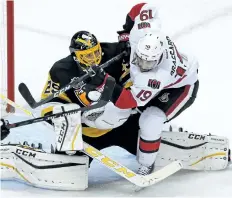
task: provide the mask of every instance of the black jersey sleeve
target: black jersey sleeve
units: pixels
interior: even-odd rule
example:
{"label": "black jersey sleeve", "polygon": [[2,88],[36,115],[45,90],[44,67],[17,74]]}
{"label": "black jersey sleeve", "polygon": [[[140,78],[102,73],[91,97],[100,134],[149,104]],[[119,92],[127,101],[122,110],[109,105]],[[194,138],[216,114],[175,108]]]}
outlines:
{"label": "black jersey sleeve", "polygon": [[[128,71],[129,65],[129,60],[130,56],[128,55],[129,56],[124,56],[120,59],[114,62],[109,66],[106,69],[105,67],[105,72],[115,78],[116,82],[122,85],[126,78],[128,81],[128,75],[126,75],[130,73]],[[116,42],[112,43],[101,43],[103,54],[102,63],[106,62],[107,61],[116,56],[125,50],[126,50],[126,46],[127,47],[125,42]]]}
{"label": "black jersey sleeve", "polygon": [[[42,100],[43,99],[47,97],[51,94],[56,92],[62,87],[66,85],[70,82],[70,78],[69,71],[68,72],[69,65],[67,64],[67,70],[65,67],[66,65],[64,64],[68,63],[68,61],[69,60],[59,60],[61,61],[57,61],[50,70],[48,74],[48,77],[43,89],[41,96]],[[67,103],[72,102],[71,100],[66,93],[62,93],[64,94],[59,95],[59,97],[53,98],[51,102],[56,102]]]}

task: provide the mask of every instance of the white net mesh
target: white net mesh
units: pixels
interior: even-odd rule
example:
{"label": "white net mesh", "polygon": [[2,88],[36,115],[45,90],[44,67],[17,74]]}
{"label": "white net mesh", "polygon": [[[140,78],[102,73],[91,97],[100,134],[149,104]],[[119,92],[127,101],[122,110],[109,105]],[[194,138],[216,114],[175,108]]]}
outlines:
{"label": "white net mesh", "polygon": [[[0,85],[1,95],[7,96],[7,52],[6,48],[7,46],[6,23],[6,2],[4,1],[0,1],[0,14],[1,12],[0,19],[0,52],[1,64],[1,68],[0,79],[1,77]],[[1,97],[0,101],[1,115],[1,117],[5,115],[6,113],[6,103]]]}

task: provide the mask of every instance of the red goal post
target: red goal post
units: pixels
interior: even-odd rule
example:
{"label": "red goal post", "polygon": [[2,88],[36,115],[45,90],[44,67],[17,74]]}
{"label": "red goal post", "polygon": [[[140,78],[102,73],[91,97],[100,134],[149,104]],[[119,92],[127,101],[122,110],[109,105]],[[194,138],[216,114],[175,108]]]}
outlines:
{"label": "red goal post", "polygon": [[[14,37],[15,33],[14,24],[14,1],[12,0],[2,0],[0,4],[1,8],[1,44],[0,42],[1,48],[1,94],[7,96],[10,100],[15,101],[15,69],[14,64],[15,60],[14,49]],[[1,113],[3,114],[6,112],[14,112],[14,108],[12,106],[8,105],[1,99]]]}

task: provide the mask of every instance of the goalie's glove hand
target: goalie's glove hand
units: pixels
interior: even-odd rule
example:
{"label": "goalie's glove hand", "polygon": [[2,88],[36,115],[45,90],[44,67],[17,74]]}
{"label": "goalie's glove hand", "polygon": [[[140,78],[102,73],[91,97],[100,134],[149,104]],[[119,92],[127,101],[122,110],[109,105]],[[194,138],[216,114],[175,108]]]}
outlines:
{"label": "goalie's glove hand", "polygon": [[1,127],[1,140],[5,139],[8,135],[9,135],[10,131],[6,126],[9,122],[7,120],[1,119],[0,123]]}
{"label": "goalie's glove hand", "polygon": [[107,76],[103,69],[98,66],[92,66],[89,70],[90,73],[91,71],[91,75],[89,79],[85,81],[86,85],[87,91],[89,90],[93,90],[102,85],[103,84],[105,79],[108,75]]}

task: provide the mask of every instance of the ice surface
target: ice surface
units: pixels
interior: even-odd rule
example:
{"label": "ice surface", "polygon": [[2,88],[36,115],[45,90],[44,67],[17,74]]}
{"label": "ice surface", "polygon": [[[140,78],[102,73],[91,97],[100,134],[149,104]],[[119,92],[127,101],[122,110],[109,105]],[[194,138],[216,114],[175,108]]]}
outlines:
{"label": "ice surface", "polygon": [[[197,99],[193,106],[177,118],[173,122],[197,133],[211,133],[229,137],[232,142],[231,121],[232,104],[230,105],[232,80],[231,76],[232,68],[231,49],[232,43],[232,0],[193,0],[189,1],[179,0],[159,0],[150,2],[154,2],[160,9],[160,16],[163,22],[163,29],[175,38],[177,47],[181,49],[188,48],[198,57],[200,65],[199,73],[200,81],[200,86]],[[116,31],[121,29],[126,14],[133,5],[141,1],[136,0],[124,1],[126,0],[110,1],[103,0],[95,1],[76,1],[72,0],[66,1],[32,1],[26,0],[22,1],[16,0],[15,6],[16,14],[16,85],[22,81],[28,84],[33,94],[38,98],[41,90],[46,79],[48,70],[56,60],[68,55],[69,38],[78,30],[86,29],[95,33],[101,41],[117,41]],[[133,186],[128,182],[94,161],[90,169],[89,178],[89,188],[84,192],[71,192],[44,190],[12,181],[1,182],[1,193],[4,197],[15,196],[51,197],[106,196],[150,196],[154,197],[163,196],[231,196],[232,192],[232,167],[226,170],[213,172],[181,171],[154,186],[147,188],[138,193],[133,192]],[[41,124],[15,129],[5,141],[18,141],[41,142],[47,146],[54,141],[54,134]],[[104,150],[108,155],[136,171],[137,164],[134,157],[117,146]],[[16,99],[19,104],[25,104],[21,96],[16,90]],[[10,120],[19,119],[19,117]]]}

